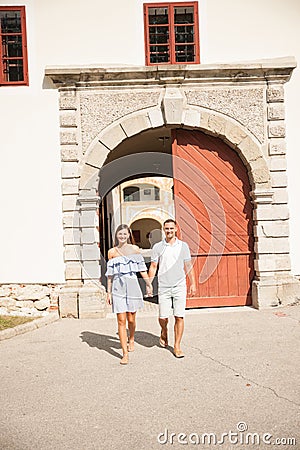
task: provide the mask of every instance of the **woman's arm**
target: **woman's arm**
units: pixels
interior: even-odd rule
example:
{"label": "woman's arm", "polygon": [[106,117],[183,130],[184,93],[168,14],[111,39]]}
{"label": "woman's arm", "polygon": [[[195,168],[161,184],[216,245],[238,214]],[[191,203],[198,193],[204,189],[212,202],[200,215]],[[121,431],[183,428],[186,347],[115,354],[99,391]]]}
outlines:
{"label": "woman's arm", "polygon": [[112,276],[108,276],[107,281],[107,294],[106,299],[108,304],[111,305],[112,303]]}
{"label": "woman's arm", "polygon": [[[112,303],[112,276],[108,276],[107,279],[107,291],[106,300],[109,305],[113,304]],[[108,250],[108,260],[112,259],[115,255],[115,250],[116,249],[112,248]]]}
{"label": "woman's arm", "polygon": [[116,248],[112,248],[108,250],[108,260],[113,259],[111,258],[115,257],[116,250],[114,249]]}

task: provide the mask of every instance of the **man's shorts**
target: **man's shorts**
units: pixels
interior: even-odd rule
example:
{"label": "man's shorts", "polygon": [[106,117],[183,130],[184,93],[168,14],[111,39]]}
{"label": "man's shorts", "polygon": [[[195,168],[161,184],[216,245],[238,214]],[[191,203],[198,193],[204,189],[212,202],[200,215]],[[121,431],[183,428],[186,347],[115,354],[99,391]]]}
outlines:
{"label": "man's shorts", "polygon": [[164,288],[160,287],[158,292],[159,310],[159,318],[168,318],[172,313],[172,306],[173,308],[173,315],[177,317],[185,317],[186,297],[186,285],[179,286],[168,288]]}

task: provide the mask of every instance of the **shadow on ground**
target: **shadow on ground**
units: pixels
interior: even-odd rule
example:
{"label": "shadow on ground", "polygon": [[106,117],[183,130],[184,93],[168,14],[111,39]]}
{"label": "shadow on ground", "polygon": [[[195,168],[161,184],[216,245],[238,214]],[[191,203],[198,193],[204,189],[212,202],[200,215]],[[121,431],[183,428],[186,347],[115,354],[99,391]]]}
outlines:
{"label": "shadow on ground", "polygon": [[[95,347],[106,352],[115,357],[121,359],[122,357],[118,351],[122,349],[118,337],[118,335],[114,336],[96,333],[88,331],[83,331],[80,336],[83,343],[87,343],[91,347]],[[148,332],[142,331],[136,331],[135,336],[135,342],[140,345],[148,348],[157,347],[159,346],[159,336],[153,334]]]}

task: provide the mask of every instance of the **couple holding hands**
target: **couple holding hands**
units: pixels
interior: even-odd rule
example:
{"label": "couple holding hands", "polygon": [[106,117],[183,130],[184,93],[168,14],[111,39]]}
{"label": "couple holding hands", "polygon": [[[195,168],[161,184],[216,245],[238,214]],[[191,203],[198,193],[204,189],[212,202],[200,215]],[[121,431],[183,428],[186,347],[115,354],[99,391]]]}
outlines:
{"label": "couple holding hands", "polygon": [[[186,301],[186,274],[190,280],[190,296],[196,295],[195,277],[188,245],[176,237],[177,227],[176,220],[168,219],[164,222],[163,229],[166,238],[155,244],[152,249],[151,264],[147,274],[147,268],[139,247],[133,244],[131,229],[125,224],[119,225],[115,233],[115,246],[109,250],[106,275],[108,279],[107,288],[107,301],[112,307],[112,311],[117,314],[118,332],[123,354],[120,364],[124,365],[129,363],[128,352],[134,351],[134,336],[136,325],[136,311],[143,307],[143,295],[137,277],[139,271],[146,284],[146,295],[150,298],[153,294],[152,282],[158,267],[158,290],[159,312],[159,323],[161,327],[161,332],[159,342],[162,347],[168,347],[168,319],[172,312],[172,306],[175,319],[174,332],[174,356],[178,358],[185,357],[180,346],[184,328],[184,320]],[[127,338],[127,322],[129,335]]]}

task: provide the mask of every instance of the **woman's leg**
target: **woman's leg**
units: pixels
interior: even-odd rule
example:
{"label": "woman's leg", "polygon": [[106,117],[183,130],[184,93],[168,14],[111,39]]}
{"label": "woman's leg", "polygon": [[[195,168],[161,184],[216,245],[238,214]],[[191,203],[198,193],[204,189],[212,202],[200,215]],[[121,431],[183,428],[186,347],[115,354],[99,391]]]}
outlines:
{"label": "woman's leg", "polygon": [[123,357],[120,362],[122,364],[127,364],[128,362],[127,338],[126,325],[126,312],[122,313],[117,313],[118,329],[119,337],[122,349],[123,355]]}
{"label": "woman's leg", "polygon": [[136,312],[127,312],[127,320],[128,322],[129,336],[128,351],[134,351],[134,337],[136,326]]}

